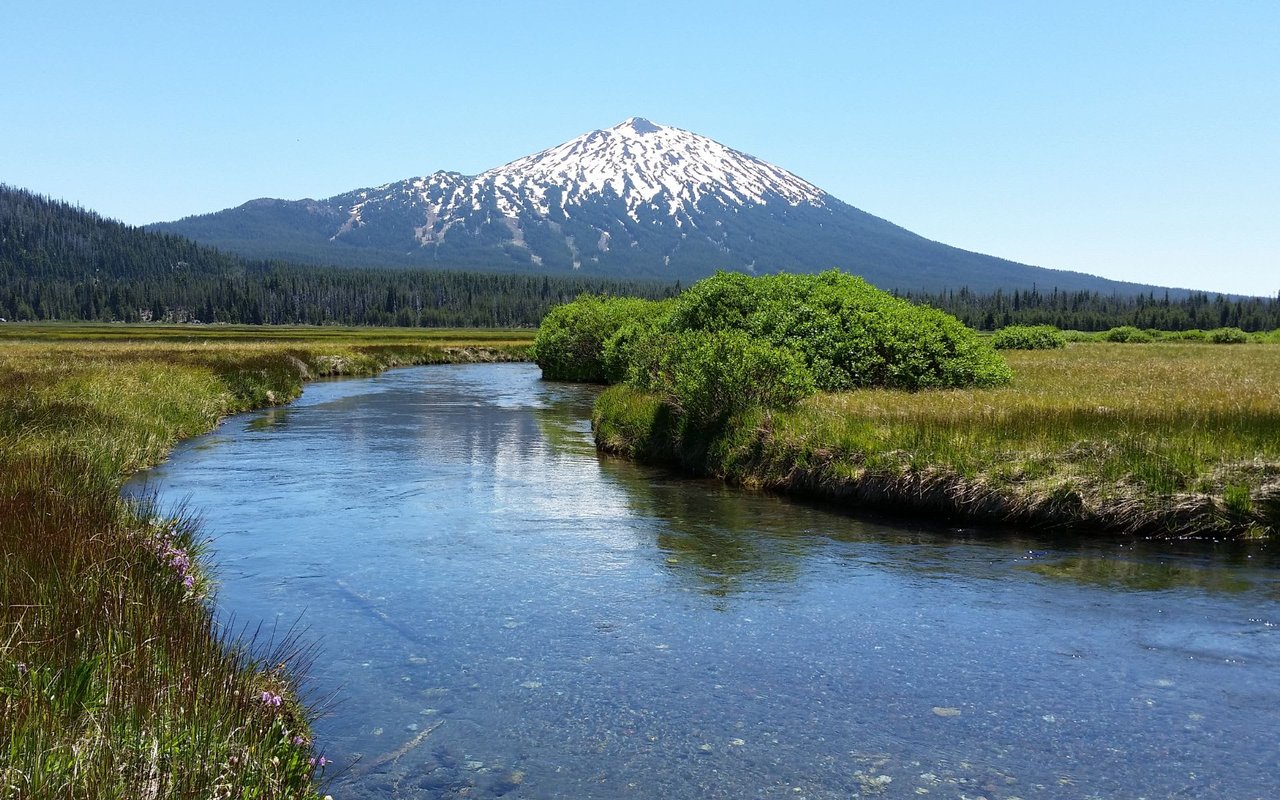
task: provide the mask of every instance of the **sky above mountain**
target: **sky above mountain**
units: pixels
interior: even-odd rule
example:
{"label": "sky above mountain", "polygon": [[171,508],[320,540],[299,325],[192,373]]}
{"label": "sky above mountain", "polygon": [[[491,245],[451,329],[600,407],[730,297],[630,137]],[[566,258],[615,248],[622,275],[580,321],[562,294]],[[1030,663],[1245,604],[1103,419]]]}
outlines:
{"label": "sky above mountain", "polygon": [[51,2],[19,6],[6,15],[4,114],[0,118],[0,181],[75,202],[137,225],[235,205],[252,196],[318,197],[447,169],[473,174],[637,115],[711,137],[784,168],[843,200],[934,239],[1019,261],[1134,281],[1260,294],[1280,292],[1280,93],[1274,77],[1280,73],[1280,4],[1268,2],[1150,4],[1145,2],[1015,3],[850,3],[656,2],[626,7],[587,2],[438,4],[226,3],[189,7],[152,3]]}

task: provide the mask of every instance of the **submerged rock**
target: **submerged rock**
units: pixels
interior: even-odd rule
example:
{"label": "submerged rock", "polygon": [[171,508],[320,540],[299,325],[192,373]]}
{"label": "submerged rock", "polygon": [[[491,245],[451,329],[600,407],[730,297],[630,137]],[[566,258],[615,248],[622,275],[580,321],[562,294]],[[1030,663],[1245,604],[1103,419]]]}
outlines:
{"label": "submerged rock", "polygon": [[877,794],[883,792],[892,782],[892,777],[887,775],[871,775],[860,771],[856,771],[853,776],[858,783],[862,793],[871,794]]}

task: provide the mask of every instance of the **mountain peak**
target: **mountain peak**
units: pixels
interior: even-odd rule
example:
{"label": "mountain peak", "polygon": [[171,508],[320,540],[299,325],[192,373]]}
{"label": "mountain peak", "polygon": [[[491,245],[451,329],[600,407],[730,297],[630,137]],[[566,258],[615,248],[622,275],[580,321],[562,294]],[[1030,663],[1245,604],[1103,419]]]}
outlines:
{"label": "mountain peak", "polygon": [[658,132],[664,128],[642,117],[631,117],[626,120],[612,129],[620,132],[629,131],[641,135]]}

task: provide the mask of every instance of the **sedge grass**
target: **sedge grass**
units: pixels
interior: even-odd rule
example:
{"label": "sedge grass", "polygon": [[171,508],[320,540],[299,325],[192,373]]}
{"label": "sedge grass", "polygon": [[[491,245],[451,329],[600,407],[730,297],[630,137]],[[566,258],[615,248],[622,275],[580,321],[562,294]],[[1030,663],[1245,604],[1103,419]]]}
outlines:
{"label": "sedge grass", "polygon": [[1280,533],[1280,347],[1267,345],[1232,348],[1199,343],[1075,344],[1064,350],[1008,352],[1015,382],[1002,388],[919,392],[868,390],[818,395],[785,412],[752,412],[733,419],[712,442],[671,441],[680,428],[657,420],[657,404],[622,386],[608,390],[596,410],[597,437],[604,448],[637,454],[675,452],[689,466],[752,485],[844,498],[850,502],[916,508],[965,518],[1155,535],[1270,536]]}
{"label": "sedge grass", "polygon": [[0,343],[0,743],[0,798],[316,798],[326,765],[308,730],[313,711],[299,704],[296,680],[306,667],[307,650],[292,636],[277,642],[236,636],[213,622],[211,588],[198,529],[187,519],[159,519],[151,506],[123,501],[119,491],[124,475],[161,460],[178,439],[208,430],[224,415],[294,398],[309,377],[367,373],[402,364],[522,359],[532,335],[468,331],[454,338],[359,332],[343,340],[327,330],[224,329],[220,338],[191,341],[160,337],[144,340],[97,333],[89,326],[26,326],[22,335]]}

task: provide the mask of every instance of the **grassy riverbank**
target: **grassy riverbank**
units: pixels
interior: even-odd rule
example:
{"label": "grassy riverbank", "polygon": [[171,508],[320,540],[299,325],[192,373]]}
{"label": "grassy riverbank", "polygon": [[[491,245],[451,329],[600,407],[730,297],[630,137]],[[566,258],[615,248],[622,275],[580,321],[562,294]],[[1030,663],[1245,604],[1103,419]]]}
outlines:
{"label": "grassy riverbank", "polygon": [[228,414],[292,400],[309,378],[371,374],[396,365],[526,359],[532,332],[90,325],[5,326],[0,326],[0,547],[0,797],[276,798],[313,796],[326,764],[309,737],[309,710],[296,701],[296,680],[307,654],[295,638],[247,643],[215,625],[208,606],[213,588],[197,528],[186,519],[158,519],[150,508],[128,505],[118,494],[124,476],[161,460],[177,440],[207,431]]}
{"label": "grassy riverbank", "polygon": [[1280,346],[1261,344],[1230,346],[1197,343],[1123,344],[1087,343],[1049,351],[1005,352],[1015,379],[1005,387],[916,392],[870,389],[816,395],[787,410],[750,409],[732,416],[710,431],[692,432],[675,419],[659,397],[622,384],[608,389],[597,403],[594,421],[597,441],[603,449],[653,461],[671,463],[752,486],[835,499],[849,504],[921,511],[965,520],[1161,536],[1264,537],[1280,534]]}

